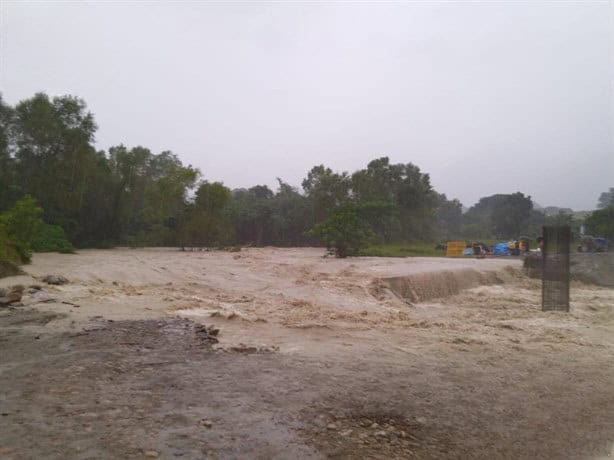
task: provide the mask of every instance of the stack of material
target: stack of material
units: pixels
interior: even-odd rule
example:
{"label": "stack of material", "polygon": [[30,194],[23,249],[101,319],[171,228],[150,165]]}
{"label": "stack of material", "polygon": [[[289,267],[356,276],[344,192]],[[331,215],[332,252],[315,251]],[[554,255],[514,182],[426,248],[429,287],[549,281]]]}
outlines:
{"label": "stack of material", "polygon": [[494,246],[493,250],[493,254],[496,255],[508,255],[510,254],[508,244],[507,242],[502,242],[504,243],[499,243]]}

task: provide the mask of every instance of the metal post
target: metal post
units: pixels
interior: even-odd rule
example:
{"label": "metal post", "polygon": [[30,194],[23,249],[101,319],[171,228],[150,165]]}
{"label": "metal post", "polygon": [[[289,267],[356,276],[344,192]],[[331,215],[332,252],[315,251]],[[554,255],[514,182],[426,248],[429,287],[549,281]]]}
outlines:
{"label": "metal post", "polygon": [[569,311],[570,285],[570,277],[569,273],[570,259],[571,231],[569,226],[543,226],[543,233],[544,243],[542,248],[543,254],[542,287],[542,311]]}

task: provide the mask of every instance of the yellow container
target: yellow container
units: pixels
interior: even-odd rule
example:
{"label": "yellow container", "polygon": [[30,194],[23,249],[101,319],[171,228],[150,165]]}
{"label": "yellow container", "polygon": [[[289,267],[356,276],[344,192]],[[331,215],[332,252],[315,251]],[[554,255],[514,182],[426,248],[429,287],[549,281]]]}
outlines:
{"label": "yellow container", "polygon": [[466,248],[466,241],[447,241],[447,246],[446,257],[463,257],[463,252]]}

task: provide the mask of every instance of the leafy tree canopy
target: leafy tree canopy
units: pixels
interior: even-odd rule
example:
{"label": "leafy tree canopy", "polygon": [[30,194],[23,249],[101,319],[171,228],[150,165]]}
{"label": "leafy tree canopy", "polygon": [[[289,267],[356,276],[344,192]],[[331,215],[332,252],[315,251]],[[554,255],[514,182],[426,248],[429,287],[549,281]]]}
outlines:
{"label": "leafy tree canopy", "polygon": [[612,187],[606,192],[604,192],[600,195],[597,206],[600,209],[606,208],[612,206],[614,206],[614,187]]}
{"label": "leafy tree canopy", "polygon": [[609,206],[599,210],[594,211],[586,220],[585,224],[589,233],[596,237],[604,237],[614,241],[614,204],[613,206]]}
{"label": "leafy tree canopy", "polygon": [[36,200],[27,194],[25,197],[16,202],[13,208],[4,213],[0,214],[0,259],[9,260],[18,263],[26,263],[30,261],[32,240],[43,223],[42,218],[43,210],[38,206]]}
{"label": "leafy tree canopy", "polygon": [[[0,96],[0,213],[9,211],[25,195],[33,197],[45,224],[35,238],[34,248],[70,248],[68,240],[77,247],[107,247],[117,244],[139,245],[220,246],[232,244],[277,245],[313,245],[316,237],[345,255],[353,253],[367,239],[383,243],[414,241],[431,241],[465,235],[469,238],[507,238],[536,233],[544,222],[544,214],[534,209],[531,198],[521,193],[484,197],[463,216],[461,203],[436,192],[431,185],[429,175],[411,162],[392,164],[387,156],[378,157],[354,173],[336,172],[322,164],[314,166],[307,173],[300,190],[278,178],[279,188],[274,191],[264,184],[232,191],[219,182],[199,182],[201,171],[184,163],[171,151],[154,152],[143,146],[128,147],[121,144],[99,152],[94,146],[97,125],[83,100],[72,96],[52,97],[39,93],[11,107]],[[600,196],[600,206],[606,210],[612,201],[614,188]],[[2,225],[0,239],[9,240],[6,220]],[[569,216],[553,213],[549,220],[565,221]],[[573,225],[580,225],[574,214]]]}
{"label": "leafy tree canopy", "polygon": [[519,236],[526,228],[532,216],[533,204],[530,196],[526,196],[522,193],[517,192],[513,194],[498,194],[487,197],[481,198],[477,204],[470,208],[464,217],[464,233],[468,236],[472,234],[482,238],[514,238]]}

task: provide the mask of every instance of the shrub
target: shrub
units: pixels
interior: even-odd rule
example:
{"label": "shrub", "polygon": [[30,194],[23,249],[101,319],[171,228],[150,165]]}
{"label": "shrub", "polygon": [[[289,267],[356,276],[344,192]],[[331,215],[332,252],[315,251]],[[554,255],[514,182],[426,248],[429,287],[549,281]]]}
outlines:
{"label": "shrub", "polygon": [[594,211],[586,220],[585,222],[589,232],[594,236],[599,237],[604,237],[610,239],[614,239],[614,206],[610,206],[605,208]]}
{"label": "shrub", "polygon": [[63,228],[57,225],[42,224],[39,228],[38,232],[34,235],[31,246],[34,252],[49,252],[74,253],[74,248],[70,242],[67,239]]}
{"label": "shrub", "polygon": [[364,220],[360,218],[356,210],[352,207],[345,207],[337,209],[330,218],[324,222],[315,226],[311,230],[307,232],[308,236],[317,238],[326,244],[327,248],[332,249],[337,257],[342,258],[355,254],[362,248],[370,243],[375,236],[371,228]]}

